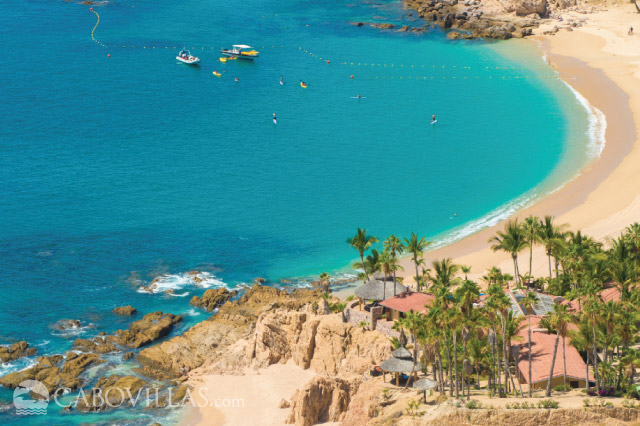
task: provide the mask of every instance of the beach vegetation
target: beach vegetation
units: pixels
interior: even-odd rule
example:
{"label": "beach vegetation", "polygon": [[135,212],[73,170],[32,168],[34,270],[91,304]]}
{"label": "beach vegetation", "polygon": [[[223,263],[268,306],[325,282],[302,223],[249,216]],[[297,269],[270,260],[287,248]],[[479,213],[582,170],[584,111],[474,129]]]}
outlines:
{"label": "beach vegetation", "polygon": [[[423,372],[432,376],[437,383],[435,390],[443,397],[465,398],[471,405],[471,387],[486,391],[490,397],[533,397],[533,390],[522,385],[533,381],[531,368],[536,351],[532,337],[533,329],[544,329],[554,338],[550,341],[548,372],[544,375],[545,399],[534,406],[553,408],[558,404],[550,398],[554,392],[565,392],[576,386],[567,376],[568,349],[576,351],[585,363],[584,396],[598,397],[623,396],[638,398],[637,370],[640,366],[640,352],[637,348],[640,299],[639,273],[640,269],[640,224],[631,225],[607,246],[578,231],[569,231],[566,225],[557,224],[550,215],[540,219],[530,215],[524,222],[510,221],[490,241],[493,250],[506,252],[513,260],[513,275],[492,266],[481,275],[482,287],[470,278],[470,267],[457,264],[450,258],[432,260],[427,269],[423,256],[428,242],[413,232],[410,238],[388,237],[379,247],[369,244],[364,264],[366,273],[381,270],[386,277],[393,274],[400,252],[409,254],[421,291],[427,291],[435,297],[424,312],[407,312],[392,326],[402,337],[389,339],[394,348],[405,346],[413,352],[414,362],[420,360]],[[534,271],[530,254],[528,272],[521,273],[517,258],[523,250],[534,251],[537,245],[544,248],[549,270],[540,277],[531,275]],[[561,384],[552,376],[561,362]],[[510,294],[509,286],[514,279],[521,288]],[[521,403],[515,408],[527,408],[527,404]],[[411,374],[405,385],[411,386]],[[518,303],[513,299],[518,293]],[[526,363],[522,370],[522,358]]]}

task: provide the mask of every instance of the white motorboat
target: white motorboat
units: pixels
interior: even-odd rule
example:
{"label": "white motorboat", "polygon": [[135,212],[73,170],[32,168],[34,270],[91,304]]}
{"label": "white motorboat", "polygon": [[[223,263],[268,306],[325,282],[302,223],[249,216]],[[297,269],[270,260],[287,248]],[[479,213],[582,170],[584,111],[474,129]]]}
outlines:
{"label": "white motorboat", "polygon": [[179,61],[186,64],[193,65],[197,64],[201,61],[198,57],[191,55],[191,54],[188,50],[184,49],[180,51],[180,52],[176,58]]}

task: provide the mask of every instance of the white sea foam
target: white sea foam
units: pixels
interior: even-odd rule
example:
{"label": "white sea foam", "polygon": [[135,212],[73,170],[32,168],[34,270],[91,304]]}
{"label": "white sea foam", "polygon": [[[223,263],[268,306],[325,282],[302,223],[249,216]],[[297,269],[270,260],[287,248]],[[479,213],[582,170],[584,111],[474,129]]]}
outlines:
{"label": "white sea foam", "polygon": [[201,315],[201,312],[199,312],[192,308],[193,309],[191,309],[185,313],[185,315],[190,316],[197,316]]}
{"label": "white sea foam", "polygon": [[[550,190],[542,192],[540,189],[545,186],[545,182],[512,201],[506,203],[478,219],[470,222],[435,239],[432,249],[438,248],[449,245],[481,230],[495,225],[511,216],[520,210],[532,204],[543,196],[548,196],[560,190],[571,180],[578,176],[582,171],[578,170],[574,175],[566,176],[564,181],[558,184]],[[588,160],[594,160],[600,156],[606,144],[605,138],[607,123],[605,115],[567,82],[563,80],[561,81],[569,88],[577,100],[587,113],[589,124],[585,133],[589,141],[586,149]],[[541,59],[546,63],[548,58],[546,54]]]}
{"label": "white sea foam", "polygon": [[[226,284],[209,272],[187,272],[180,274],[168,274],[157,277],[147,285],[140,286],[137,291],[140,293],[163,293],[169,290],[180,290],[187,287],[216,288],[226,287]],[[173,294],[173,296],[180,297],[188,296],[188,292],[179,294]]]}
{"label": "white sea foam", "polygon": [[89,324],[89,325],[77,327],[70,327],[65,329],[59,330],[55,330],[51,332],[51,335],[66,338],[74,337],[82,335],[86,333],[90,329],[96,328],[94,324]]}
{"label": "white sea foam", "polygon": [[38,363],[33,358],[25,357],[10,362],[4,363],[0,363],[0,377],[12,372],[22,371],[32,367]]}
{"label": "white sea foam", "polygon": [[588,155],[592,159],[599,157],[603,150],[606,142],[605,138],[607,123],[605,115],[597,108],[590,104],[588,100],[568,83],[564,81],[563,82],[572,92],[578,101],[586,111],[589,117],[589,126],[587,132],[586,132],[590,142],[587,151]]}

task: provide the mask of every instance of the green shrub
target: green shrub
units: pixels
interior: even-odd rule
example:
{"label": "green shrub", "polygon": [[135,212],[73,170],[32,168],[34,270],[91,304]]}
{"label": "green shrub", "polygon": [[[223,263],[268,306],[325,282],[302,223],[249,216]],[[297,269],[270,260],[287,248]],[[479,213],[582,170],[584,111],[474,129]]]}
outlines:
{"label": "green shrub", "polygon": [[565,387],[564,385],[559,385],[555,387],[552,389],[555,391],[561,392],[564,391],[570,391],[572,388],[569,386]]}
{"label": "green shrub", "polygon": [[352,301],[356,298],[355,297],[354,295],[351,295],[347,297],[346,300],[348,302]]}
{"label": "green shrub", "polygon": [[559,405],[557,401],[550,399],[546,399],[548,400],[542,400],[537,403],[538,408],[553,409],[557,409]]}
{"label": "green shrub", "polygon": [[590,407],[591,405],[591,400],[590,398],[586,398],[582,400],[583,404],[583,407],[586,408]]}
{"label": "green shrub", "polygon": [[468,409],[478,409],[482,408],[482,403],[476,400],[474,400],[472,399],[465,404],[465,407]]}

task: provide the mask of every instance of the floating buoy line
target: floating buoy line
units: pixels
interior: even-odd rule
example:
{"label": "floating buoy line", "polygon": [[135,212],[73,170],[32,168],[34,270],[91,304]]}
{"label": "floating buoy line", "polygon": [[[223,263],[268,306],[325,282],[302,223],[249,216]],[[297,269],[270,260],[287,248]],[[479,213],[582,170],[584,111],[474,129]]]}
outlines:
{"label": "floating buoy line", "polygon": [[[390,80],[409,80],[426,81],[447,79],[452,80],[474,80],[478,79],[511,80],[559,79],[559,75],[548,65],[530,68],[507,66],[484,67],[480,66],[419,64],[406,64],[346,61],[338,62],[332,62],[329,58],[316,54],[301,47],[297,47],[299,51],[328,65],[340,65],[344,67],[355,67],[393,70],[393,72],[419,69],[432,72],[444,70],[448,75],[429,74],[415,75],[366,75],[358,77],[358,79],[365,80],[383,79]],[[118,49],[169,49],[174,50],[181,49],[177,45],[146,43],[141,46],[112,43],[106,44],[95,38],[95,33],[100,23],[100,16],[91,6],[90,11],[96,15],[97,20],[91,32],[91,39],[102,47]],[[202,46],[192,46],[190,50],[210,51],[217,51],[220,47]],[[509,72],[544,71],[540,74],[528,75],[513,75]],[[284,45],[256,46],[261,49],[271,48],[276,49],[283,49]],[[225,63],[228,62],[220,57],[220,62]],[[474,75],[469,75],[472,71]]]}

